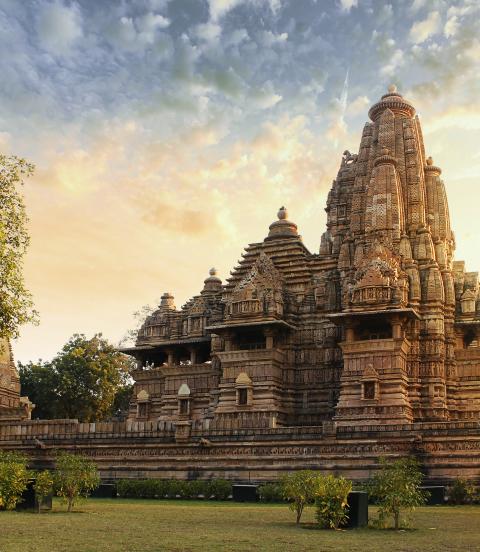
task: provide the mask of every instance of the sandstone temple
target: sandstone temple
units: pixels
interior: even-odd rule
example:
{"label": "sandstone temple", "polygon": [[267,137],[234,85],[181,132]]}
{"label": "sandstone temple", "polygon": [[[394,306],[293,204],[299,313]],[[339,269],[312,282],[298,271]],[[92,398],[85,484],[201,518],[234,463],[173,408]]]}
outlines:
{"label": "sandstone temple", "polygon": [[165,293],[157,310],[143,322],[135,346],[123,350],[136,358],[134,394],[126,423],[80,424],[76,420],[0,422],[0,445],[30,448],[39,462],[48,462],[52,447],[73,447],[97,458],[105,477],[142,476],[208,477],[218,473],[240,480],[269,480],[288,469],[305,468],[329,469],[360,479],[369,475],[381,456],[418,455],[430,481],[442,481],[461,475],[480,480],[480,292],[477,272],[466,272],[464,261],[454,261],[455,242],[441,170],[425,152],[420,123],[412,104],[393,88],[371,107],[356,155],[345,151],[327,199],[327,222],[317,254],[309,251],[283,206],[262,241],[249,244],[225,283],[212,268],[200,292],[178,310],[171,294]]}

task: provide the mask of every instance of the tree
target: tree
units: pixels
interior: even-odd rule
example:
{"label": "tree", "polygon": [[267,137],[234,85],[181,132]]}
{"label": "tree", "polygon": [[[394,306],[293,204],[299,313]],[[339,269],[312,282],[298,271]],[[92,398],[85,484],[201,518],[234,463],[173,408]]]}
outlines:
{"label": "tree", "polygon": [[288,501],[290,509],[296,513],[296,523],[299,524],[304,508],[308,504],[312,504],[315,498],[315,482],[318,476],[314,471],[308,470],[302,470],[285,475],[281,481],[283,494],[283,498]]}
{"label": "tree", "polygon": [[322,528],[338,529],[339,526],[347,521],[348,517],[348,496],[352,489],[352,482],[342,477],[336,477],[332,475],[320,476],[315,480],[315,495],[316,517],[317,521]]}
{"label": "tree", "polygon": [[43,363],[40,361],[37,363],[30,362],[26,364],[18,363],[19,372],[22,394],[28,396],[35,406],[33,414],[34,418],[41,419],[51,419],[64,417],[58,408],[57,399],[58,377],[51,363]]}
{"label": "tree", "polygon": [[413,511],[416,507],[424,504],[429,494],[419,488],[423,477],[417,459],[410,457],[409,457],[390,462],[383,458],[379,459],[381,467],[368,486],[369,494],[378,501],[379,513],[378,524],[384,527],[388,517],[393,516],[394,524],[394,528],[398,530],[400,526],[400,515],[402,510]]}
{"label": "tree", "polygon": [[29,475],[27,468],[28,458],[23,454],[16,452],[12,452],[0,451],[0,509],[13,510],[21,500],[21,496],[27,486]]}
{"label": "tree", "polygon": [[[50,362],[34,364],[20,365],[19,369],[22,393],[27,394],[37,406],[34,412],[34,417],[61,418],[75,418],[87,422],[104,419],[112,414],[112,409],[119,407],[113,403],[116,399],[121,404],[122,397],[118,395],[129,383],[129,371],[133,365],[132,359],[119,352],[98,333],[89,340],[83,335],[75,334],[66,344],[58,355]],[[128,400],[123,396],[123,404]]]}
{"label": "tree", "polygon": [[93,461],[86,457],[65,452],[61,452],[57,455],[56,466],[56,471],[54,477],[56,494],[66,500],[68,513],[72,510],[76,501],[82,496],[86,498],[99,484],[100,480],[96,464]]}
{"label": "tree", "polygon": [[54,482],[53,475],[50,471],[46,470],[35,473],[35,481],[34,485],[36,508],[37,512],[41,512],[44,501],[52,494]]}
{"label": "tree", "polygon": [[[140,329],[147,317],[151,315],[158,307],[150,305],[144,305],[134,312],[132,316],[134,320],[134,327],[128,330],[124,336],[120,341],[119,346],[125,346],[129,344],[135,343]],[[155,303],[159,305],[161,300],[159,300]]]}
{"label": "tree", "polygon": [[18,191],[18,187],[24,184],[24,179],[33,173],[34,166],[23,159],[13,156],[7,156],[0,154],[0,314],[0,338],[10,339],[18,336],[20,326],[28,322],[37,322],[37,314],[33,307],[31,295],[25,287],[23,275],[23,261],[29,242],[29,238],[26,227],[28,220],[23,199]]}

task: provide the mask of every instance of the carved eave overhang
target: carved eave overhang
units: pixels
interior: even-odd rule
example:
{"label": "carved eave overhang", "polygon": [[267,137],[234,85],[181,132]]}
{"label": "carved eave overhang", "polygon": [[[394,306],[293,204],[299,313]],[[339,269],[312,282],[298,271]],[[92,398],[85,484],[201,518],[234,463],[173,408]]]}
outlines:
{"label": "carved eave overhang", "polygon": [[136,352],[151,351],[156,350],[160,348],[167,348],[173,346],[186,346],[195,344],[200,343],[209,343],[211,340],[210,334],[205,336],[194,337],[188,338],[167,340],[151,343],[147,345],[137,345],[133,347],[119,348],[118,351],[127,354],[132,354]]}
{"label": "carved eave overhang", "polygon": [[472,326],[476,327],[480,327],[480,319],[476,318],[473,318],[469,319],[455,320],[454,325],[459,327]]}
{"label": "carved eave overhang", "polygon": [[364,318],[370,317],[389,316],[389,317],[396,316],[406,317],[407,318],[420,320],[421,317],[414,308],[401,308],[397,309],[393,308],[391,309],[382,309],[366,311],[353,311],[329,314],[324,316],[337,324],[341,324],[349,320],[358,319],[359,317]]}
{"label": "carved eave overhang", "polygon": [[205,330],[214,333],[218,333],[238,328],[261,327],[269,326],[274,327],[281,328],[279,329],[297,330],[297,327],[283,320],[267,320],[251,322],[237,320],[239,321],[234,321],[224,324],[215,325],[206,327]]}

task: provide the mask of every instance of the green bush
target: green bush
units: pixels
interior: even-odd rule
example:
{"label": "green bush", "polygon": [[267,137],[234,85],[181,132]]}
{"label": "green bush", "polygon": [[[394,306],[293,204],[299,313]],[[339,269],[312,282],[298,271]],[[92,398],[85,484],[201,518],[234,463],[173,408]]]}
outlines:
{"label": "green bush", "polygon": [[467,504],[472,503],[475,499],[476,494],[476,490],[474,484],[464,478],[457,478],[449,488],[448,491],[448,500],[454,504],[458,505],[463,504]]}
{"label": "green bush", "polygon": [[274,502],[283,502],[283,489],[281,483],[266,483],[258,486],[258,492],[260,501],[269,503]]}
{"label": "green bush", "polygon": [[37,498],[41,501],[43,498],[48,497],[52,493],[53,489],[54,481],[53,474],[47,470],[36,473],[34,488]]}
{"label": "green bush", "polygon": [[91,491],[98,487],[100,480],[96,464],[90,458],[65,452],[61,452],[57,454],[56,465],[56,471],[54,476],[55,488],[56,494],[64,499],[67,503],[69,513],[72,509],[76,501],[81,497],[87,497]]}
{"label": "green bush", "polygon": [[332,475],[326,476],[318,476],[315,481],[315,495],[316,517],[317,521],[322,528],[336,529],[348,520],[348,506],[347,502],[348,496],[352,489],[352,482],[342,477],[336,477]]}
{"label": "green bush", "polygon": [[296,513],[296,523],[299,524],[305,506],[314,502],[315,496],[315,482],[319,476],[316,472],[309,470],[301,470],[286,475],[282,477],[281,484],[283,498],[289,502],[289,508]]}
{"label": "green bush", "polygon": [[200,480],[193,480],[187,482],[187,495],[186,493],[187,498],[195,499],[202,495],[204,498],[207,492],[208,485],[207,487],[207,482]]}
{"label": "green bush", "polygon": [[230,496],[232,492],[232,483],[226,480],[222,479],[214,479],[207,482],[206,491],[206,498],[212,498],[218,500],[227,500]]}
{"label": "green bush", "polygon": [[378,505],[378,518],[376,522],[378,526],[385,527],[387,518],[393,517],[395,530],[400,528],[400,515],[403,510],[412,511],[418,506],[425,504],[429,492],[421,491],[420,486],[423,476],[416,458],[407,457],[391,462],[381,457],[380,462],[381,468],[369,483],[369,492]]}
{"label": "green bush", "polygon": [[21,496],[26,488],[29,477],[29,473],[27,469],[28,460],[26,456],[20,453],[14,452],[4,452],[0,451],[0,509],[13,510],[21,500]]}
{"label": "green bush", "polygon": [[208,499],[211,498],[219,500],[225,500],[230,496],[232,484],[225,480],[218,479],[209,481],[195,480],[188,481],[151,479],[147,480],[134,480],[124,479],[118,481],[117,486],[118,495],[123,498],[168,498],[172,499],[179,498],[186,498],[195,499],[201,496]]}

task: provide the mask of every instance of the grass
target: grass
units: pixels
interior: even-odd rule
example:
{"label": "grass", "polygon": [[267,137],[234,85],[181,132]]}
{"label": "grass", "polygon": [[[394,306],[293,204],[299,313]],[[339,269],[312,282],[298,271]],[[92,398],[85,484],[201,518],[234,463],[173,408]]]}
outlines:
{"label": "grass", "polygon": [[117,499],[91,499],[78,505],[77,510],[69,514],[57,499],[51,513],[41,515],[25,512],[0,512],[0,552],[91,552],[96,551],[125,552],[250,551],[260,552],[321,551],[342,550],[367,552],[384,551],[433,551],[480,551],[480,506],[434,507],[421,507],[413,515],[413,529],[402,531],[366,529],[339,531],[304,530],[314,526],[314,508],[305,510],[302,527],[295,526],[293,515],[285,505],[244,504],[191,501],[157,501]]}

